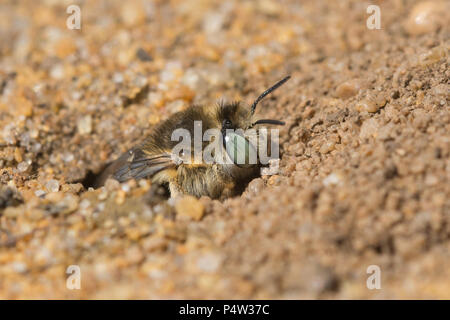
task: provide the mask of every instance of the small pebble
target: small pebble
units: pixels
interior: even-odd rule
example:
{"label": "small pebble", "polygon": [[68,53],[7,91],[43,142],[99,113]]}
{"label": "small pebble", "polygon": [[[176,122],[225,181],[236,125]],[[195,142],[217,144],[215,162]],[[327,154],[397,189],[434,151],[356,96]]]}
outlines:
{"label": "small pebble", "polygon": [[197,221],[201,220],[204,214],[205,209],[203,203],[196,198],[192,196],[184,196],[176,200],[175,207],[176,212],[178,217],[186,217],[193,220]]}
{"label": "small pebble", "polygon": [[74,160],[74,155],[72,153],[66,152],[64,154],[63,152],[62,158],[64,162],[70,162]]}
{"label": "small pebble", "polygon": [[334,141],[330,140],[326,140],[321,146],[319,150],[320,153],[322,154],[326,154],[334,150],[335,148],[336,143]]}
{"label": "small pebble", "polygon": [[118,190],[120,188],[120,184],[117,180],[113,179],[107,179],[105,183],[105,188],[107,192],[110,192]]}
{"label": "small pebble", "polygon": [[19,163],[17,167],[18,171],[22,173],[27,171],[28,170],[30,166],[28,162],[26,161],[22,161],[24,162]]}
{"label": "small pebble", "polygon": [[60,186],[58,181],[53,179],[51,180],[49,180],[45,185],[46,190],[49,192],[58,192]]}
{"label": "small pebble", "polygon": [[78,207],[78,201],[79,201],[78,197],[70,194],[68,194],[63,198],[62,202],[64,209],[62,212],[62,214],[68,214],[74,212]]}
{"label": "small pebble", "polygon": [[219,254],[211,252],[209,252],[199,256],[197,259],[197,266],[200,270],[211,273],[216,271],[220,267],[222,260],[221,256]]}
{"label": "small pebble", "polygon": [[19,163],[22,162],[23,158],[22,153],[20,149],[21,148],[15,148],[14,155],[15,161]]}
{"label": "small pebble", "polygon": [[398,90],[395,90],[391,92],[391,98],[396,99],[398,99],[400,96],[400,94]]}
{"label": "small pebble", "polygon": [[365,139],[376,136],[380,127],[380,126],[377,120],[373,118],[371,118],[364,121],[361,127],[360,133],[359,135],[361,139]]}
{"label": "small pebble", "polygon": [[152,61],[152,57],[144,50],[145,49],[139,48],[136,53],[136,55],[139,59],[140,60],[145,62],[150,61]]}
{"label": "small pebble", "polygon": [[323,183],[325,186],[336,185],[341,181],[341,179],[339,175],[335,173],[330,173],[323,181]]}
{"label": "small pebble", "polygon": [[126,26],[131,27],[143,24],[146,19],[145,9],[142,2],[137,0],[130,0],[128,1],[124,1],[120,12],[122,20]]}
{"label": "small pebble", "polygon": [[83,199],[80,203],[79,205],[80,209],[86,209],[90,207],[91,206],[91,202],[87,199]]}
{"label": "small pebble", "polygon": [[118,84],[122,83],[124,80],[124,78],[122,74],[118,72],[114,73],[113,77],[113,81]]}
{"label": "small pebble", "polygon": [[19,206],[20,207],[8,207],[5,209],[4,210],[2,214],[6,217],[9,218],[16,218],[23,214],[23,207]]}
{"label": "small pebble", "polygon": [[350,98],[358,93],[361,87],[360,83],[359,81],[355,79],[356,80],[350,80],[343,83],[339,85],[336,89],[336,94],[339,98],[346,99]]}
{"label": "small pebble", "polygon": [[83,135],[84,134],[90,134],[92,130],[92,117],[89,115],[82,117],[79,119],[77,124],[78,132]]}
{"label": "small pebble", "polygon": [[445,47],[441,46],[437,46],[426,52],[421,55],[420,56],[419,65],[426,67],[430,65],[435,63],[444,58],[449,54],[447,54],[447,50]]}
{"label": "small pebble", "polygon": [[150,92],[148,95],[148,99],[151,106],[153,107],[159,108],[163,106],[164,104],[164,99],[163,95],[159,92]]}
{"label": "small pebble", "polygon": [[426,34],[432,32],[436,30],[441,26],[449,22],[446,19],[446,15],[449,11],[450,7],[448,2],[442,1],[424,1],[415,5],[411,11],[405,23],[405,28],[407,32],[411,35],[419,35]]}
{"label": "small pebble", "polygon": [[14,262],[10,264],[12,265],[11,266],[14,271],[18,273],[23,273],[27,272],[28,268],[26,264],[22,262]]}
{"label": "small pebble", "polygon": [[41,197],[45,195],[47,193],[43,190],[37,190],[36,189],[35,194],[37,197]]}
{"label": "small pebble", "polygon": [[249,192],[255,195],[259,194],[261,192],[265,185],[263,180],[260,178],[258,178],[253,180],[249,183],[248,188]]}
{"label": "small pebble", "polygon": [[360,112],[364,112],[374,113],[378,111],[379,109],[379,107],[373,99],[367,98],[360,101],[356,104],[356,110]]}
{"label": "small pebble", "polygon": [[120,205],[124,203],[125,201],[126,196],[126,192],[120,189],[121,190],[118,190],[115,200],[115,203],[118,205]]}

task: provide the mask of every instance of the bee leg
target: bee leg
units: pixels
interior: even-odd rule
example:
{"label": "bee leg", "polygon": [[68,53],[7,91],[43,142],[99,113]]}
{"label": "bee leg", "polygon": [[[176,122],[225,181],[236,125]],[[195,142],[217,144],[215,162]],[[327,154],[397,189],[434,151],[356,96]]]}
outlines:
{"label": "bee leg", "polygon": [[235,195],[235,183],[231,182],[227,183],[223,186],[222,192],[219,198],[221,199],[219,200],[223,200],[227,198],[231,197]]}
{"label": "bee leg", "polygon": [[184,194],[181,187],[176,180],[177,179],[174,179],[169,182],[169,186],[170,196],[172,198],[176,198],[181,196]]}
{"label": "bee leg", "polygon": [[220,166],[214,165],[211,170],[210,176],[215,183],[216,187],[217,187],[216,192],[215,198],[222,200],[233,196],[236,194],[235,189],[236,185],[233,179],[222,171]]}

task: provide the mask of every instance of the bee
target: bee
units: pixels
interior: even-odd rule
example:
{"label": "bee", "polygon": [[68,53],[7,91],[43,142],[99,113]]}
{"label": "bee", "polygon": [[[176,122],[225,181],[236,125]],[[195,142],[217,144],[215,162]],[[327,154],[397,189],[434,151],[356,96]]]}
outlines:
{"label": "bee", "polygon": [[[250,153],[256,149],[250,139],[243,134],[236,134],[238,129],[247,130],[263,124],[276,125],[285,125],[283,121],[268,119],[255,119],[255,111],[258,104],[262,99],[289,80],[290,76],[287,76],[259,95],[249,108],[240,102],[228,103],[221,103],[210,106],[191,106],[184,110],[176,113],[154,127],[150,133],[142,142],[126,152],[107,167],[98,179],[97,186],[102,185],[107,178],[111,177],[121,182],[131,179],[150,179],[152,184],[167,187],[172,198],[185,193],[196,197],[207,196],[213,199],[222,199],[239,194],[250,180],[258,176],[261,165],[258,161],[250,163],[245,161],[238,164],[237,158],[248,160]],[[201,126],[201,132],[202,136],[208,129],[216,129],[222,134],[222,138],[212,139],[215,149],[212,153],[213,161],[183,161],[187,159],[192,160],[192,153],[188,150],[187,154],[175,154],[173,150],[179,142],[173,140],[173,132],[178,129],[184,130],[190,135],[195,135],[199,122]],[[219,154],[226,157],[229,161],[225,162],[219,161]],[[206,142],[202,141],[200,147],[205,150]]]}

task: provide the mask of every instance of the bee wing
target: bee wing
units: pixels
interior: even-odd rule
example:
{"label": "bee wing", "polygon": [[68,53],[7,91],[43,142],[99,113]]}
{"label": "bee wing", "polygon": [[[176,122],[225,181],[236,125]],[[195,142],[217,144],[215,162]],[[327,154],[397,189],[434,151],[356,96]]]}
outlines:
{"label": "bee wing", "polygon": [[117,170],[114,170],[113,177],[120,182],[122,182],[133,178],[137,180],[143,178],[151,177],[159,172],[169,168],[177,167],[177,165],[171,153],[163,153],[151,155],[144,154],[140,149],[133,149],[123,155],[117,160],[120,164],[116,165]]}

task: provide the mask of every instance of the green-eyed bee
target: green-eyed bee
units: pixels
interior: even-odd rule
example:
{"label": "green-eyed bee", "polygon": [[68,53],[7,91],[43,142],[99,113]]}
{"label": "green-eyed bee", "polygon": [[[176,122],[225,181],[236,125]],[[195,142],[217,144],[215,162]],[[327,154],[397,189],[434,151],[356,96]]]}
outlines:
{"label": "green-eyed bee", "polygon": [[[257,150],[255,143],[245,132],[262,124],[285,125],[283,121],[268,119],[256,120],[254,114],[257,105],[263,98],[286,82],[291,76],[287,76],[261,94],[250,107],[245,107],[240,102],[207,106],[193,106],[174,114],[166,120],[155,126],[148,137],[144,141],[128,151],[107,167],[98,180],[100,186],[109,176],[121,182],[131,179],[151,179],[152,184],[167,186],[172,197],[182,194],[187,194],[199,197],[204,195],[216,199],[221,199],[235,195],[243,190],[248,182],[259,174],[261,163],[258,155],[254,155]],[[193,147],[179,153],[174,151],[179,144],[179,140],[174,139],[174,133],[178,130],[184,130],[188,136],[193,137],[200,132],[201,142],[197,146],[203,151],[209,146],[211,157],[210,161],[204,161],[204,158],[196,159],[189,150],[196,149],[195,143],[188,142],[188,147]],[[208,142],[202,139],[205,133],[214,129],[218,134]],[[255,136],[259,136],[259,130],[255,129]]]}

